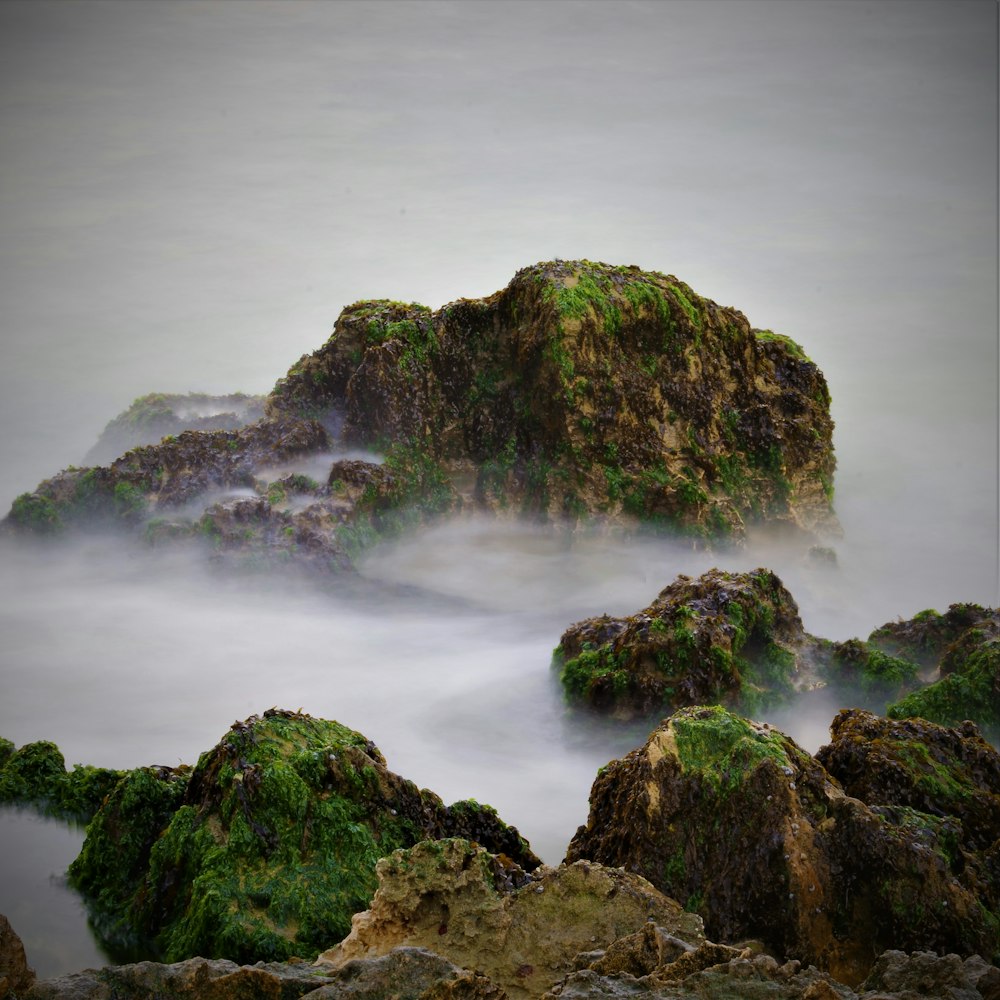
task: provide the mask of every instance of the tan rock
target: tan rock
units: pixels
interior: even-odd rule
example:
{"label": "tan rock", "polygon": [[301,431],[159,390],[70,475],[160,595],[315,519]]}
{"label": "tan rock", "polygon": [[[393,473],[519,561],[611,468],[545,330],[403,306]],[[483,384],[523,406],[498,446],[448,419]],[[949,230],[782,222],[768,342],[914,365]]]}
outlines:
{"label": "tan rock", "polygon": [[556,868],[540,867],[529,877],[512,871],[512,866],[466,840],[427,841],[409,850],[397,851],[377,864],[379,886],[369,910],[355,916],[349,937],[320,956],[317,965],[337,968],[354,959],[381,956],[400,946],[428,948],[459,966],[482,972],[514,999],[540,996],[559,978],[573,970],[577,953],[605,948],[619,938],[638,932],[649,920],[674,937],[695,947],[704,940],[700,918],[687,912],[640,876],[584,861]]}

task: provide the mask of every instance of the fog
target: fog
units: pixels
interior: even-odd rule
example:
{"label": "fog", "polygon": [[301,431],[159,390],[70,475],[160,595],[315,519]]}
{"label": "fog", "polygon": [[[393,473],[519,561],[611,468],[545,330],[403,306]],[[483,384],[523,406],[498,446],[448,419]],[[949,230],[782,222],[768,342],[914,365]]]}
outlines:
{"label": "fog", "polygon": [[[322,344],[342,306],[368,296],[420,301],[432,306],[501,289],[521,266],[551,257],[596,259],[673,273],[704,295],[800,342],[829,379],[836,425],[836,507],[844,528],[835,571],[809,567],[798,552],[759,540],[742,552],[705,554],[672,542],[595,537],[567,541],[535,527],[472,521],[441,525],[372,554],[363,568],[370,581],[410,585],[402,597],[372,587],[370,600],[215,577],[184,553],[151,555],[100,537],[53,549],[0,553],[0,734],[17,743],[55,739],[69,761],[118,767],[192,762],[236,720],[275,705],[343,721],[376,741],[393,769],[451,800],[470,796],[492,804],[554,863],[585,814],[595,769],[646,736],[567,714],[548,663],[565,627],[589,614],[633,612],[682,572],[771,566],[796,596],[807,630],[836,640],[866,634],[883,622],[959,601],[997,603],[997,7],[985,2],[742,1],[619,3],[85,3],[7,0],[0,16],[0,508],[66,465],[81,464],[106,422],[144,392],[266,392],[299,356]],[[31,907],[6,871],[27,867],[38,830],[15,834],[16,816],[0,822],[0,902],[41,970],[71,970],[88,946],[60,925],[61,957],[41,958],[49,901]],[[821,703],[780,722],[814,750],[837,706]],[[67,860],[57,850],[36,863],[59,876]]]}

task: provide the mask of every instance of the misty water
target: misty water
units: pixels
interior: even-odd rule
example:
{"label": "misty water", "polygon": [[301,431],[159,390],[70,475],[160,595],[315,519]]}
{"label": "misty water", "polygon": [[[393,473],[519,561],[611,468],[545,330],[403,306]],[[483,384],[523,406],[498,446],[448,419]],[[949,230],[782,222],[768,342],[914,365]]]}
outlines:
{"label": "misty water", "polygon": [[[988,3],[741,0],[605,3],[317,2],[0,3],[0,511],[46,476],[84,460],[106,422],[144,392],[266,393],[296,359],[324,342],[341,307],[364,297],[387,297],[431,305],[493,293],[535,260],[588,258],[673,273],[698,292],[800,342],[829,379],[836,427],[837,567],[815,566],[782,540],[757,538],[743,551],[707,554],[664,539],[582,536],[473,519],[441,524],[372,553],[362,567],[370,588],[349,593],[219,576],[192,552],[147,549],[100,536],[0,553],[0,735],[19,744],[49,738],[74,762],[115,767],[192,763],[238,720],[276,705],[342,721],[377,742],[392,769],[451,800],[470,796],[493,805],[554,863],[582,821],[596,768],[641,742],[647,733],[567,712],[549,664],[566,626],[590,614],[634,612],[683,571],[772,567],[796,597],[806,630],[834,640],[866,635],[884,622],[959,601],[997,602],[996,7]],[[0,810],[0,903],[42,975],[101,962],[63,873],[83,833],[29,814]],[[839,705],[822,696],[771,719],[814,750]]]}

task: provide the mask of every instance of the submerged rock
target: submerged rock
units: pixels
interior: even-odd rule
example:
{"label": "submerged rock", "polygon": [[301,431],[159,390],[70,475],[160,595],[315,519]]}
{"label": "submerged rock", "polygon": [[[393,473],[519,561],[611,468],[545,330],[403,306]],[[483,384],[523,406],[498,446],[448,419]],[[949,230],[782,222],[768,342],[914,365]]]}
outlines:
{"label": "submerged rock", "polygon": [[714,568],[695,580],[683,575],[660,593],[650,606],[627,618],[596,617],[577,623],[565,631],[552,659],[568,698],[619,717],[643,716],[683,706],[720,701],[754,708],[783,698],[815,679],[797,655],[805,636],[795,600],[774,573],[763,568],[750,573],[728,573]]}
{"label": "submerged rock", "polygon": [[574,957],[581,952],[606,947],[620,937],[655,925],[685,948],[692,948],[704,941],[700,921],[637,875],[587,862],[524,872],[507,857],[494,855],[467,840],[451,839],[419,844],[408,850],[398,850],[377,864],[379,887],[368,910],[355,916],[349,937],[319,957],[322,968],[341,968],[351,961],[382,956],[401,946],[428,948],[458,965],[479,970],[512,998],[537,997],[573,967]]}
{"label": "submerged rock", "polygon": [[[961,819],[947,812],[953,800],[942,795],[928,812],[895,803],[851,798],[821,764],[780,732],[715,707],[682,709],[652,734],[645,746],[606,766],[593,784],[588,822],[578,830],[569,847],[567,861],[586,859],[629,868],[704,917],[707,935],[723,943],[758,937],[777,955],[814,964],[851,986],[860,982],[885,948],[932,949],[993,958],[1000,949],[1000,902],[997,898],[997,845],[980,852],[962,846]],[[941,760],[941,773],[956,787],[974,793],[969,774]]]}
{"label": "submerged rock", "polygon": [[503,824],[492,809],[470,802],[445,807],[439,797],[390,772],[377,748],[362,735],[336,723],[273,709],[235,725],[214,749],[204,754],[190,775],[144,768],[129,774],[90,824],[81,854],[70,867],[70,879],[89,899],[97,929],[111,942],[127,943],[136,936],[150,942],[168,962],[199,955],[249,961],[311,955],[347,934],[352,914],[367,907],[375,888],[375,862],[390,851],[431,837],[469,835],[530,869],[539,863],[517,831]]}
{"label": "submerged rock", "polygon": [[109,422],[85,458],[89,466],[109,463],[125,452],[139,446],[156,444],[165,437],[187,431],[236,430],[263,417],[264,397],[237,393],[227,395],[150,393],[137,399],[124,411]]}
{"label": "submerged rock", "polygon": [[562,518],[590,514],[654,521],[702,535],[741,535],[747,520],[781,520],[811,531],[835,526],[830,504],[834,464],[828,390],[823,375],[792,340],[752,328],[742,314],[701,297],[673,276],[586,261],[553,261],[525,268],[502,290],[482,300],[460,300],[434,312],[421,305],[379,300],[360,302],[343,310],[327,343],[292,367],[267,399],[267,412],[322,420],[350,443],[378,448],[388,441],[418,448],[447,472],[469,504]]}

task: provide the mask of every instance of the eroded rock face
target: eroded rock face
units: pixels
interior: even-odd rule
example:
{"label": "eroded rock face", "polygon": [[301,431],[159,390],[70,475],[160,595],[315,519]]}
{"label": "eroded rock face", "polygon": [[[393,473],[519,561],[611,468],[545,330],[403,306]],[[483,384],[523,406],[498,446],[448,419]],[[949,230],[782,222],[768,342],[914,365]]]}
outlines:
{"label": "eroded rock face", "polygon": [[627,618],[596,617],[577,623],[564,632],[552,659],[569,699],[620,717],[642,716],[690,705],[717,702],[757,706],[768,701],[777,701],[816,679],[798,655],[805,638],[796,603],[774,573],[763,568],[750,573],[730,573],[714,569],[694,580],[683,575],[660,593],[650,606]]}
{"label": "eroded rock face", "polygon": [[[571,841],[566,861],[586,858],[635,871],[704,917],[708,937],[724,943],[759,937],[778,955],[812,963],[851,986],[861,981],[884,948],[925,948],[993,958],[1000,940],[997,904],[986,883],[996,879],[996,851],[992,848],[977,857],[961,849],[959,819],[947,814],[947,800],[936,801],[933,815],[908,806],[852,798],[820,764],[783,734],[715,707],[682,709],[652,734],[645,746],[604,768],[592,788],[590,816]],[[959,771],[943,762],[940,767],[956,785],[969,784]]]}
{"label": "eroded rock face", "polygon": [[539,869],[529,875],[512,864],[508,858],[493,855],[467,840],[453,839],[420,844],[409,850],[400,850],[378,863],[379,886],[369,910],[355,916],[349,937],[319,957],[319,966],[339,968],[349,961],[381,956],[402,945],[429,948],[460,966],[478,969],[513,998],[537,997],[571,969],[577,953],[605,947],[620,937],[643,929],[649,920],[689,948],[702,943],[701,921],[636,875],[589,862]]}
{"label": "eroded rock face", "polygon": [[90,825],[83,849],[70,868],[71,881],[90,899],[97,928],[111,942],[127,941],[131,935],[150,941],[169,962],[200,955],[247,962],[309,955],[347,934],[352,914],[367,907],[375,888],[375,861],[393,850],[432,837],[468,834],[530,869],[539,863],[517,831],[505,825],[490,808],[470,802],[445,807],[440,798],[389,771],[375,744],[341,724],[273,709],[235,725],[189,774],[161,773],[149,768],[129,773]]}
{"label": "eroded rock face", "polygon": [[343,311],[327,344],[299,361],[276,386],[267,403],[268,412],[310,417],[340,428],[346,442],[378,447],[387,442],[417,444],[454,476],[472,473],[463,495],[471,503],[496,509],[506,506],[555,517],[595,514],[653,520],[706,535],[741,534],[747,519],[779,519],[812,530],[834,526],[829,499],[834,465],[827,386],[820,371],[790,339],[751,328],[743,314],[700,297],[674,276],[584,261],[555,261],[522,269],[505,289],[483,300],[459,300],[434,313],[422,306],[382,300],[359,302]]}

